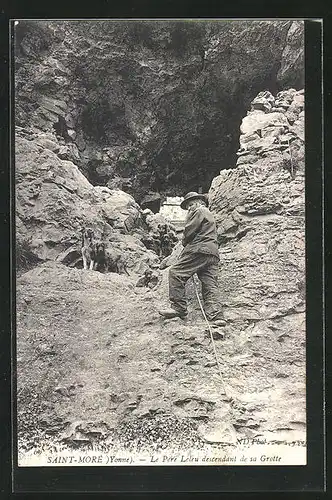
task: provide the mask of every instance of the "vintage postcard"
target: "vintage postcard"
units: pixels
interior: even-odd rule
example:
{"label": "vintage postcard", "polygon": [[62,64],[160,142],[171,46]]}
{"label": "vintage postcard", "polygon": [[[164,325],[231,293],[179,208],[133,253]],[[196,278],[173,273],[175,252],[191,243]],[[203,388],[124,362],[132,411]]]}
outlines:
{"label": "vintage postcard", "polygon": [[16,260],[16,381],[18,466],[153,466],[306,465],[306,362],[305,143],[304,20],[18,20],[13,21],[14,140]]}

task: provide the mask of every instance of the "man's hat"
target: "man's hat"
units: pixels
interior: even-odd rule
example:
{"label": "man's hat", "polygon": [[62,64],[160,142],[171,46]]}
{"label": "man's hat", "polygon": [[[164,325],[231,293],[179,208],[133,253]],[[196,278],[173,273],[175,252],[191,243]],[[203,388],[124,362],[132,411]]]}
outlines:
{"label": "man's hat", "polygon": [[191,200],[198,199],[203,200],[205,203],[207,207],[208,205],[208,201],[205,195],[197,193],[198,192],[190,192],[185,195],[183,200],[180,205],[181,208],[185,210],[186,210],[187,204],[187,202]]}

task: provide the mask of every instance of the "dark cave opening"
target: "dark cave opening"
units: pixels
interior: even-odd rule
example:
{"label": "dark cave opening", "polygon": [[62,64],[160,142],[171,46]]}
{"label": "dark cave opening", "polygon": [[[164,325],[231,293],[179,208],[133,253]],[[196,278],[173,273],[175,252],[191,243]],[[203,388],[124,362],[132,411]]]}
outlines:
{"label": "dark cave opening", "polygon": [[[173,127],[172,123],[165,125],[166,132],[161,132],[160,136],[153,137],[150,143],[140,145],[142,149],[142,156],[147,158],[147,165],[143,168],[140,164],[118,160],[112,172],[104,173],[102,160],[92,159],[87,162],[86,170],[88,179],[94,185],[115,185],[115,181],[118,175],[120,180],[116,186],[132,195],[137,202],[141,203],[150,190],[163,196],[183,196],[186,192],[202,190],[205,194],[209,191],[212,180],[224,169],[235,168],[237,159],[236,153],[239,147],[239,130],[242,118],[246,115],[249,108],[250,100],[256,96],[261,87],[261,83],[243,99],[239,99],[237,103],[224,105],[221,111],[198,125],[194,121],[190,121],[190,128],[183,134]],[[102,145],[109,144],[118,146],[121,141],[115,140],[105,140],[105,137],[111,137],[111,133],[106,129],[110,116],[101,119],[97,128],[93,116],[99,116],[95,109],[92,115],[85,114],[85,128],[88,124],[90,130],[94,129],[95,139]],[[122,145],[128,145],[127,141],[118,127],[118,136],[122,136]],[[150,207],[154,212],[159,211],[160,207],[157,202],[156,206]],[[164,133],[169,137],[165,142]],[[198,109],[197,115],[201,116]],[[158,141],[162,141],[161,147]]]}
{"label": "dark cave opening", "polygon": [[125,106],[123,102],[118,104],[112,102],[106,98],[101,98],[93,95],[92,99],[84,108],[81,115],[81,122],[82,130],[86,137],[93,140],[102,145],[112,144],[115,145],[124,145],[135,139],[127,122],[125,110]]}
{"label": "dark cave opening", "polygon": [[[249,86],[244,83],[240,84],[235,94],[227,102],[224,95],[214,88],[219,82],[211,82],[211,95],[215,92],[217,101],[215,102],[214,109],[207,107],[204,99],[196,114],[196,121],[191,119],[191,127],[188,133],[181,134],[180,124],[173,134],[168,131],[168,138],[158,152],[158,145],[153,143],[156,153],[150,150],[151,163],[153,171],[158,173],[151,186],[154,190],[164,193],[168,196],[182,196],[189,191],[202,191],[206,193],[209,191],[213,178],[220,174],[220,170],[235,168],[239,146],[240,127],[242,120],[250,109],[250,104],[259,92],[267,90],[276,95],[282,88],[277,79],[278,64],[274,67],[263,77],[253,79]],[[172,118],[176,123],[176,107],[172,114]],[[172,122],[168,127],[172,128]],[[179,139],[173,139],[178,135]]]}
{"label": "dark cave opening", "polygon": [[[285,86],[278,79],[283,44],[288,30],[286,25],[275,32],[271,26],[264,25],[266,40],[276,40],[275,44],[260,45],[256,57],[253,61],[253,48],[256,41],[256,27],[251,27],[247,23],[237,24],[235,29],[249,36],[250,42],[248,47],[241,41],[239,46],[233,42],[233,25],[228,23],[203,25],[199,23],[164,23],[157,26],[145,22],[134,24],[124,24],[123,29],[127,34],[127,41],[121,37],[122,45],[131,49],[115,59],[100,59],[98,63],[85,70],[84,86],[87,100],[81,112],[80,123],[85,140],[91,144],[91,156],[84,166],[91,184],[100,184],[125,190],[141,203],[150,190],[162,196],[181,196],[190,190],[208,192],[212,181],[222,170],[236,167],[241,121],[250,108],[250,103],[259,92],[268,90],[274,95]],[[217,63],[212,63],[204,52],[213,42],[213,38],[220,36],[221,44]],[[116,150],[111,159],[111,167],[102,164],[108,160],[95,160],[97,151],[105,147]],[[293,86],[300,82],[300,76],[287,83]],[[174,66],[177,70],[169,77],[168,68]],[[143,68],[136,62],[143,58]],[[145,133],[152,122],[153,130]],[[203,53],[204,67],[200,66]]]}
{"label": "dark cave opening", "polygon": [[158,192],[149,191],[143,198],[140,203],[141,208],[144,209],[148,208],[149,209],[155,214],[159,212],[161,207],[162,199],[162,198]]}
{"label": "dark cave opening", "polygon": [[[142,203],[145,196],[151,191],[162,196],[182,196],[189,191],[199,191],[208,192],[212,181],[222,170],[236,167],[241,121],[250,109],[250,102],[261,90],[268,90],[275,95],[280,89],[276,77],[277,67],[268,74],[264,80],[258,79],[247,88],[242,85],[236,94],[227,102],[224,95],[220,95],[212,110],[203,101],[201,108],[198,103],[194,116],[189,117],[184,109],[173,108],[170,120],[163,123],[147,143],[143,143],[129,131],[124,108],[119,107],[111,113],[109,105],[102,104],[103,111],[90,105],[82,114],[81,121],[86,136],[89,129],[90,138],[93,130],[94,141],[102,145],[126,147],[141,148],[142,157],[146,159],[146,166],[138,162],[135,153],[130,152],[127,159],[119,158],[114,166],[105,173],[102,160],[90,159],[87,165],[88,180],[94,185],[116,186],[132,195],[138,203]],[[156,213],[160,208],[160,203],[156,205],[152,201],[153,207],[145,205]]]}

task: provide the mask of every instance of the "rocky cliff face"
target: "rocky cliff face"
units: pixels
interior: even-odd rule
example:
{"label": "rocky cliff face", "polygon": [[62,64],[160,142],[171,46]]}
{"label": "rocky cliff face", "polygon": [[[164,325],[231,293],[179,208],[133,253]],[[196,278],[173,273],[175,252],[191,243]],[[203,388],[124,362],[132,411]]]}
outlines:
{"label": "rocky cliff face", "polygon": [[140,207],[130,195],[120,190],[111,190],[106,187],[91,185],[73,162],[59,158],[60,146],[51,134],[36,132],[27,133],[18,126],[15,148],[16,168],[16,245],[19,270],[27,270],[30,266],[46,260],[54,260],[67,265],[81,265],[82,228],[89,227],[93,229],[97,237],[102,237],[106,241],[112,241],[112,246],[124,255],[125,261],[129,270],[140,273],[158,260],[157,255],[146,249],[138,234],[145,226]]}
{"label": "rocky cliff face", "polygon": [[222,169],[233,166],[238,145],[238,130],[243,114],[256,94],[264,88],[274,92],[286,86],[303,88],[303,23],[284,21],[267,22],[263,21],[174,22],[170,21],[150,22],[117,22],[57,21],[39,22],[28,21],[19,23],[16,29],[16,122],[21,127],[55,133],[60,146],[59,156],[76,163],[92,183],[121,188],[133,195],[139,203],[148,189],[181,196],[185,190],[201,188],[207,191],[214,176]]}
{"label": "rocky cliff face", "polygon": [[252,103],[252,109],[242,121],[237,164],[235,168],[223,171],[213,181],[209,192],[211,208],[215,213],[221,245],[223,288],[226,307],[230,309],[232,317],[239,317],[240,309],[246,319],[254,321],[282,317],[290,313],[299,314],[303,312],[305,287],[304,278],[305,273],[304,250],[304,211],[305,207],[304,192],[304,100],[303,91],[290,90],[279,93],[275,98],[267,92],[260,93]]}
{"label": "rocky cliff face", "polygon": [[[292,90],[281,92],[275,97],[264,91],[253,100],[252,107],[242,121],[237,164],[235,168],[222,171],[213,181],[209,192],[211,209],[215,214],[219,228],[221,247],[220,287],[223,298],[226,319],[236,321],[239,327],[238,334],[243,346],[242,355],[248,354],[249,358],[240,363],[242,373],[247,372],[246,383],[238,388],[245,399],[255,385],[256,369],[266,374],[269,383],[280,378],[292,381],[287,390],[284,385],[282,399],[291,401],[294,412],[286,427],[290,429],[305,429],[305,416],[303,403],[305,386],[305,247],[304,140],[304,92]],[[250,361],[253,356],[257,359],[252,365]],[[293,392],[292,383],[297,390]]]}

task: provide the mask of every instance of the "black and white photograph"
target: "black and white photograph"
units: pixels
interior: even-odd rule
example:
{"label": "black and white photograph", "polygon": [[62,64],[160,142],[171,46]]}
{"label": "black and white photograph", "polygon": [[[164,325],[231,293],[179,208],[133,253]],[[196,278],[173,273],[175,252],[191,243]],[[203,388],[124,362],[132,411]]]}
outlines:
{"label": "black and white photograph", "polygon": [[17,461],[19,467],[90,466],[270,466],[307,465],[306,336],[305,88],[304,23],[303,19],[18,19],[12,22],[13,38],[14,152],[16,273],[15,379]]}

